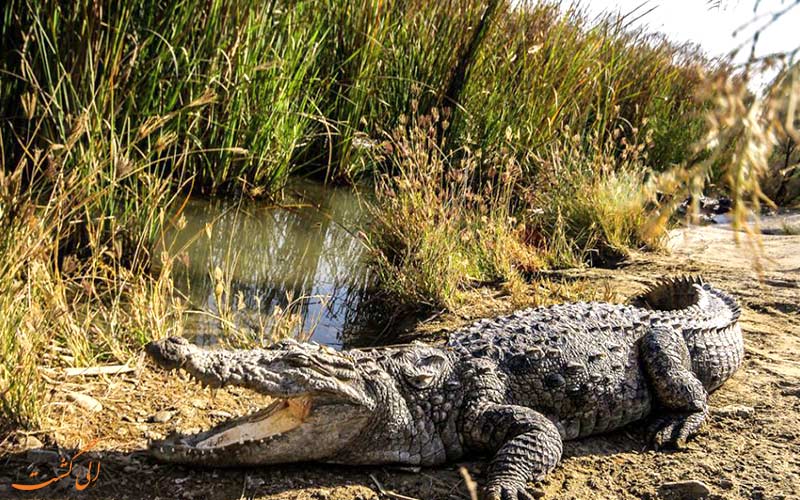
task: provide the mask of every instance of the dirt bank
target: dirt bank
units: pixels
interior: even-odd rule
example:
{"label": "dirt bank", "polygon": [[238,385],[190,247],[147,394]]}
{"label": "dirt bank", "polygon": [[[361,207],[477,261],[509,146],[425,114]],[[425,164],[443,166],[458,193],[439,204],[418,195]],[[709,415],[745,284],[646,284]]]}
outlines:
{"label": "dirt bank", "polygon": [[[648,450],[640,426],[632,426],[618,432],[566,444],[563,464],[545,481],[534,485],[552,499],[660,499],[659,486],[668,481],[701,480],[711,489],[710,499],[800,499],[800,241],[798,235],[764,235],[765,256],[763,280],[754,273],[746,247],[734,247],[729,228],[712,226],[673,233],[670,255],[639,255],[617,270],[590,269],[553,274],[553,281],[588,280],[593,290],[611,290],[620,297],[638,292],[660,276],[696,272],[741,299],[747,353],[744,367],[711,398],[712,415],[702,433],[684,451],[665,453]],[[43,431],[30,435],[12,431],[0,440],[0,497],[39,498],[98,498],[309,499],[348,500],[381,498],[377,484],[402,496],[423,499],[469,498],[458,467],[464,466],[480,480],[483,462],[478,460],[415,472],[386,467],[360,468],[308,465],[222,470],[159,465],[141,452],[148,437],[161,435],[176,427],[183,429],[202,426],[259,405],[252,395],[234,390],[211,393],[174,376],[167,377],[142,359],[135,372],[115,376],[65,378],[53,372],[53,391]],[[21,494],[8,488],[10,481],[34,481],[26,476],[34,470],[45,476],[53,466],[43,465],[57,460],[56,446],[81,447],[98,437],[94,449],[75,459],[74,473],[80,485],[87,470],[92,474],[100,463],[99,479],[80,493],[75,490],[76,480],[68,477],[36,492]],[[487,313],[505,312],[512,307],[501,297],[495,297],[458,316],[440,318],[426,324],[416,336],[425,340],[440,338],[445,328]],[[67,400],[67,390],[92,395],[104,408],[94,413]]]}

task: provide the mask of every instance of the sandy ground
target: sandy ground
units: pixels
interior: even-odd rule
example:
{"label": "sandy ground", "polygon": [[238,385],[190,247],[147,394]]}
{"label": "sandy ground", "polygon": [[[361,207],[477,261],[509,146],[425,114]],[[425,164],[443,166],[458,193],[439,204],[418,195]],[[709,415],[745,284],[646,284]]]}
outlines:
{"label": "sandy ground", "polygon": [[[612,434],[566,443],[563,464],[544,481],[530,485],[550,499],[621,499],[692,498],[660,487],[667,482],[697,480],[707,485],[712,499],[800,499],[800,235],[764,235],[763,274],[759,279],[746,246],[734,246],[730,228],[723,225],[676,231],[671,235],[671,255],[637,255],[617,270],[590,269],[557,273],[549,277],[556,281],[588,280],[599,290],[612,290],[619,298],[637,293],[660,276],[696,273],[740,298],[743,308],[742,324],[746,343],[746,358],[743,368],[710,398],[711,416],[701,434],[680,452],[656,452],[647,448],[642,425],[633,425]],[[17,431],[0,437],[0,498],[93,498],[136,499],[153,498],[353,500],[383,498],[408,499],[470,498],[459,469],[464,466],[480,481],[485,463],[481,458],[432,469],[406,470],[388,467],[345,467],[310,464],[242,469],[199,469],[159,464],[142,452],[148,438],[162,436],[174,428],[185,430],[204,426],[263,405],[257,396],[238,390],[210,392],[173,375],[157,371],[143,357],[135,372],[111,376],[66,378],[54,373],[46,428],[32,434]],[[507,312],[512,306],[499,296],[452,317],[437,318],[410,336],[435,341],[451,326],[482,316]],[[69,457],[96,439],[92,449],[73,459],[72,474],[41,489],[25,494],[9,488],[12,482],[33,482],[31,472],[42,481],[58,473],[58,450]],[[103,405],[100,411],[91,411],[67,400],[66,390],[90,395]],[[97,473],[100,464],[98,479],[79,491],[75,490]]]}

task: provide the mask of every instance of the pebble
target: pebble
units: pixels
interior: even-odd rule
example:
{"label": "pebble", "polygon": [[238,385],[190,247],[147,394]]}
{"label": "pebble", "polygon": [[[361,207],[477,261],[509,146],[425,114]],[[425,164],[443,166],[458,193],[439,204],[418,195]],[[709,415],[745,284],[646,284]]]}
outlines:
{"label": "pebble", "polygon": [[157,423],[165,423],[169,421],[173,417],[174,411],[162,410],[157,412],[152,416],[150,418],[150,422]]}
{"label": "pebble", "polygon": [[200,409],[205,409],[207,406],[207,401],[202,399],[194,399],[190,401],[193,407]]}
{"label": "pebble", "polygon": [[751,418],[755,413],[754,408],[750,406],[740,405],[729,405],[713,409],[712,414],[716,416],[726,417]]}
{"label": "pebble", "polygon": [[22,436],[19,442],[22,449],[26,450],[38,448],[42,448],[44,445],[39,439],[34,436],[30,435]]}
{"label": "pebble", "polygon": [[103,409],[102,404],[94,398],[85,394],[69,391],[66,394],[68,400],[72,401],[78,406],[88,411],[94,412],[98,412]]}
{"label": "pebble", "polygon": [[668,498],[678,498],[682,500],[689,500],[700,499],[706,497],[710,494],[710,489],[703,481],[696,480],[680,481],[663,483],[659,488],[659,494]]}

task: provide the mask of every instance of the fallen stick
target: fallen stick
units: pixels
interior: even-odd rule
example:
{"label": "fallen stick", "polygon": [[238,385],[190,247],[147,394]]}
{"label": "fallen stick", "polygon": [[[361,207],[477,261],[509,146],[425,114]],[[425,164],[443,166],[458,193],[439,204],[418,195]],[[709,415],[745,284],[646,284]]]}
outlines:
{"label": "fallen stick", "polygon": [[386,490],[373,474],[369,474],[370,478],[372,479],[381,495],[398,500],[420,500],[416,498],[403,495],[390,490]]}
{"label": "fallen stick", "polygon": [[79,376],[109,375],[126,373],[134,371],[134,368],[126,365],[115,365],[95,366],[87,367],[67,368],[63,371],[67,377]]}

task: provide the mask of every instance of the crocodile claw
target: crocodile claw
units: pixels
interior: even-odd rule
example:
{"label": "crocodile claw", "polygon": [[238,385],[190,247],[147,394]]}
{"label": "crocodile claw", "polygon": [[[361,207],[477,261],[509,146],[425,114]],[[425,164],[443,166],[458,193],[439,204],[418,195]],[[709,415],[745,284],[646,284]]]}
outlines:
{"label": "crocodile claw", "polygon": [[701,412],[684,415],[670,415],[657,419],[650,428],[650,433],[652,445],[656,450],[663,449],[683,449],[690,438],[694,436],[702,425],[705,419],[705,415]]}
{"label": "crocodile claw", "polygon": [[543,496],[543,492],[539,490],[528,491],[525,484],[506,483],[501,485],[491,485],[487,487],[484,497],[487,500],[532,500],[540,498]]}

